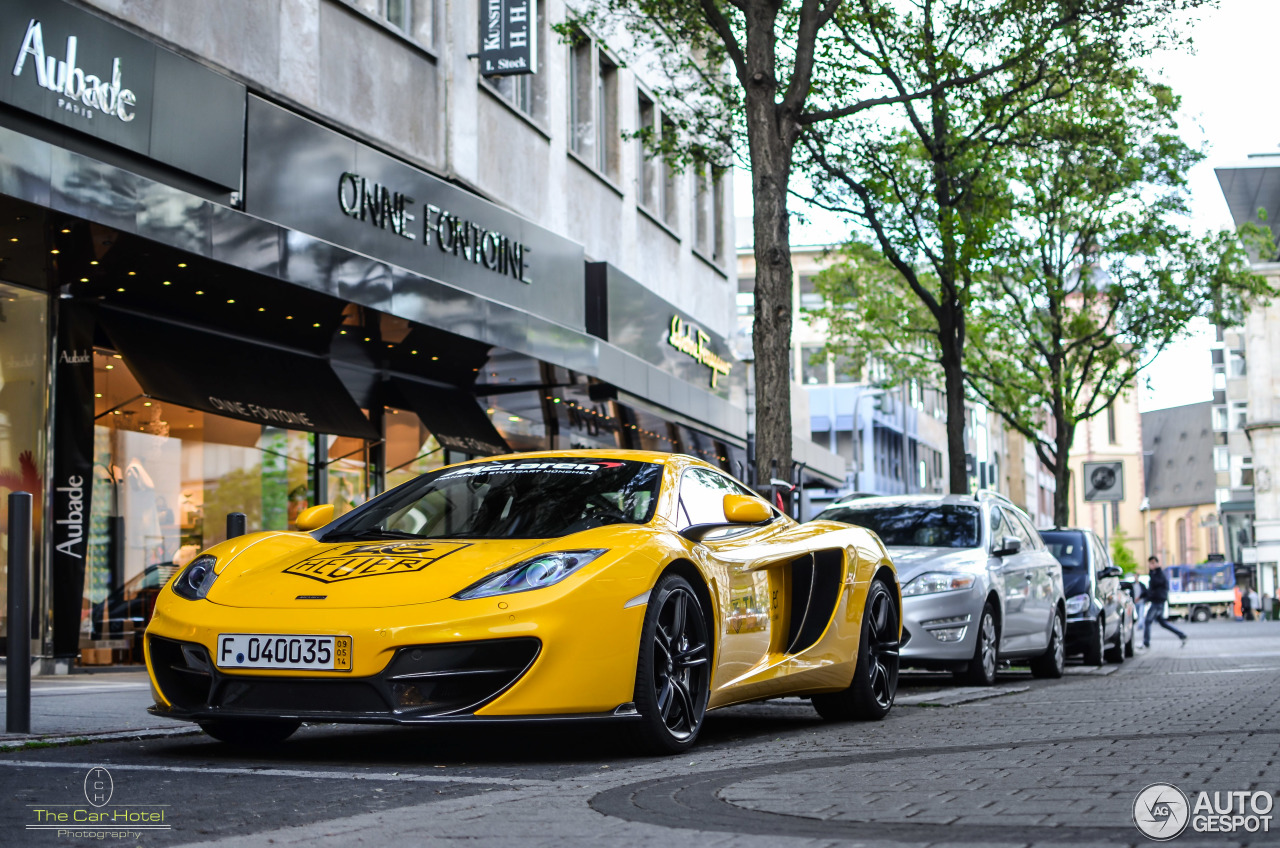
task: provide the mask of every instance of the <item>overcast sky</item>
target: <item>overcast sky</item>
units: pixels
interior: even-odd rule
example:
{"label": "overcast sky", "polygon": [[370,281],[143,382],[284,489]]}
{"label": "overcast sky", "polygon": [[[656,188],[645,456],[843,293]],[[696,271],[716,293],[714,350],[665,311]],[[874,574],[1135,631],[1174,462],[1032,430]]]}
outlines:
{"label": "overcast sky", "polygon": [[[1214,168],[1242,163],[1250,153],[1280,152],[1280,115],[1271,102],[1270,76],[1274,73],[1274,43],[1280,19],[1280,0],[1220,0],[1219,8],[1203,10],[1188,20],[1188,29],[1194,41],[1194,53],[1164,54],[1153,61],[1152,68],[1183,98],[1181,128],[1188,143],[1204,147],[1208,158],[1190,173],[1194,227],[1202,231],[1233,227],[1230,215],[1214,174]],[[1206,346],[1213,334],[1205,324],[1193,336],[1162,354],[1146,373],[1139,398],[1143,411],[1209,400],[1212,396],[1210,359]],[[807,223],[793,224],[792,244],[826,244],[841,240],[844,229],[830,216],[818,214]],[[749,175],[740,170],[734,183],[739,244],[750,244],[751,201]]]}

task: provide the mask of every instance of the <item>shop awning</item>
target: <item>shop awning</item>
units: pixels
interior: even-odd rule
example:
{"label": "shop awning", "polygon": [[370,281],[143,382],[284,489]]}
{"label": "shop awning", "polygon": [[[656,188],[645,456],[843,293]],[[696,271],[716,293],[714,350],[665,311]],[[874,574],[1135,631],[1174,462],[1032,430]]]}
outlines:
{"label": "shop awning", "polygon": [[394,376],[389,379],[390,399],[392,403],[415,413],[440,444],[445,448],[479,455],[493,455],[511,452],[509,448],[473,395],[461,390],[441,387],[418,381]]}
{"label": "shop awning", "polygon": [[99,322],[145,392],[149,397],[209,413],[282,428],[368,439],[380,438],[325,358],[124,311],[102,308],[99,312]]}

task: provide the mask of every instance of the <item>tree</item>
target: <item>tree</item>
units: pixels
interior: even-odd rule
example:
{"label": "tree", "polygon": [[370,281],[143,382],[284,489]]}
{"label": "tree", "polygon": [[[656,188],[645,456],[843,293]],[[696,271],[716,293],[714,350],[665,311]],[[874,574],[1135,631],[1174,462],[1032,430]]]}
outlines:
{"label": "tree", "polygon": [[[1056,479],[1054,523],[1063,527],[1070,521],[1070,454],[1077,425],[1105,411],[1121,394],[1134,390],[1140,371],[1185,332],[1192,319],[1238,313],[1250,298],[1273,293],[1263,278],[1249,272],[1245,244],[1232,233],[1193,236],[1187,217],[1187,170],[1203,157],[1178,138],[1175,117],[1178,101],[1167,88],[1150,85],[1137,72],[1121,69],[1101,86],[1078,89],[1035,117],[1034,143],[1019,148],[1009,165],[1011,221],[990,243],[990,270],[976,280],[965,366],[970,388],[1032,443],[1040,460]],[[1255,226],[1244,233],[1250,242],[1271,237]]]}
{"label": "tree", "polygon": [[966,386],[964,365],[969,313],[976,281],[987,265],[993,236],[1007,222],[1013,201],[1005,177],[1005,160],[1044,130],[1027,119],[1163,43],[1170,36],[1162,29],[1172,8],[1196,5],[1199,0],[923,0],[910,4],[859,0],[856,19],[841,21],[844,44],[865,75],[898,93],[927,92],[924,97],[901,97],[894,102],[895,117],[854,115],[837,122],[805,127],[803,169],[814,187],[813,202],[846,215],[855,226],[855,241],[865,236],[880,252],[920,306],[909,305],[900,291],[892,293],[896,307],[918,320],[891,328],[888,348],[932,357],[945,387],[950,491],[968,492],[964,442]]}
{"label": "tree", "polygon": [[1111,537],[1110,544],[1112,561],[1126,576],[1138,574],[1138,561],[1128,547],[1129,538],[1122,529],[1117,527]]}
{"label": "tree", "polygon": [[[792,272],[788,204],[796,145],[804,134],[892,105],[945,96],[948,91],[1000,74],[1011,57],[949,65],[935,74],[913,78],[881,72],[883,17],[897,18],[873,0],[587,0],[577,20],[585,25],[625,29],[631,48],[623,48],[633,64],[654,68],[664,81],[657,93],[683,133],[677,138],[641,131],[642,138],[674,162],[713,158],[746,143],[746,161],[751,171],[756,272],[753,345],[755,361],[757,468],[767,474],[775,462],[780,476],[789,476],[791,463],[790,369]],[[1091,20],[1103,11],[1156,0],[951,0],[951,5],[975,9],[963,22],[991,39],[1004,36],[1000,29],[988,27],[979,9],[1004,6],[1003,19],[1021,38],[1009,55],[1024,62],[1043,48],[1047,35]],[[1023,13],[1034,23],[1024,27],[1016,22]],[[920,52],[915,45],[904,45],[912,56]],[[928,9],[942,0],[923,0]]]}

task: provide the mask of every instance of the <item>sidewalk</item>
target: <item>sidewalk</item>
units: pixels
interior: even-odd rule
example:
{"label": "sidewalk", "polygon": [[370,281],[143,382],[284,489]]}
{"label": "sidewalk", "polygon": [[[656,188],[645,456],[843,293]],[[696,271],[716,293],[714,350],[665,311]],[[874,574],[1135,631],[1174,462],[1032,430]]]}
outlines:
{"label": "sidewalk", "polygon": [[[52,743],[81,738],[96,739],[120,736],[151,736],[198,732],[196,725],[155,717],[146,712],[152,701],[146,672],[88,673],[36,677],[32,679],[31,718],[31,735],[0,732],[0,749],[19,747],[32,742]],[[5,712],[7,693],[0,688],[0,716]]]}

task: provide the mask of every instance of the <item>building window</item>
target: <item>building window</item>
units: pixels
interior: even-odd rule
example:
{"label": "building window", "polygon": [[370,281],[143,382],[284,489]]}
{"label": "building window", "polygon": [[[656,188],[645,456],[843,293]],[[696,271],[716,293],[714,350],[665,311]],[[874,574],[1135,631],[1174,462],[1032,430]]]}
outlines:
{"label": "building window", "polygon": [[594,161],[594,135],[592,115],[591,85],[592,79],[592,57],[594,53],[594,45],[588,37],[579,32],[574,34],[571,42],[569,62],[569,147],[575,153],[589,161]]}
{"label": "building window", "polygon": [[392,25],[404,32],[409,33],[411,24],[411,11],[412,5],[411,0],[384,0],[383,17]]}
{"label": "building window", "polygon": [[1247,401],[1233,401],[1230,405],[1230,411],[1229,426],[1231,430],[1243,430],[1247,424],[1248,414],[1248,410]]}
{"label": "building window", "polygon": [[1206,527],[1207,543],[1207,553],[1211,555],[1221,554],[1218,527],[1216,522]]}
{"label": "building window", "polygon": [[1107,435],[1109,444],[1113,445],[1117,444],[1117,432],[1114,402],[1107,406],[1106,411]]}
{"label": "building window", "polygon": [[1158,556],[1158,543],[1156,523],[1153,521],[1148,521],[1148,556]]}
{"label": "building window", "polygon": [[801,383],[807,385],[827,384],[827,358],[821,346],[803,346],[801,350]]}
{"label": "building window", "polygon": [[617,66],[589,36],[577,30],[572,36],[569,67],[569,145],[571,150],[587,163],[605,176],[617,179]]}
{"label": "building window", "polygon": [[799,280],[799,291],[800,309],[806,311],[813,311],[821,308],[823,304],[822,295],[816,291],[815,278],[810,275],[800,275]]}
{"label": "building window", "polygon": [[640,187],[640,200],[643,205],[660,214],[661,204],[661,177],[660,172],[663,161],[661,156],[651,156],[645,147],[646,141],[651,145],[657,144],[659,140],[658,110],[653,101],[641,92],[638,96],[638,125],[642,136],[637,140],[638,148],[638,172]]}
{"label": "building window", "polygon": [[1184,564],[1188,563],[1187,527],[1185,518],[1179,518],[1176,523],[1176,527],[1178,558],[1178,564]]}
{"label": "building window", "polygon": [[[495,76],[486,78],[492,87],[517,110],[533,118],[541,119],[545,117],[546,96],[544,77],[540,74],[543,66],[541,51],[535,50],[534,73]],[[545,43],[544,31],[545,23],[544,2],[537,2],[537,44]]]}
{"label": "building window", "polygon": [[1247,376],[1247,366],[1244,351],[1240,350],[1232,350],[1228,352],[1228,369],[1227,373],[1228,377],[1235,378]]}
{"label": "building window", "polygon": [[[666,166],[662,168],[661,186],[662,202],[660,217],[668,226],[674,229],[678,227],[679,223],[676,176],[672,168]],[[675,122],[664,118],[661,122],[661,130],[663,137],[675,138],[677,134]]]}
{"label": "building window", "polygon": [[1229,447],[1225,445],[1218,445],[1213,447],[1213,466],[1215,472],[1224,472],[1229,471],[1230,465],[1230,456]]}
{"label": "building window", "polygon": [[1215,432],[1224,432],[1228,430],[1228,414],[1226,405],[1219,405],[1212,408],[1212,427]]}

